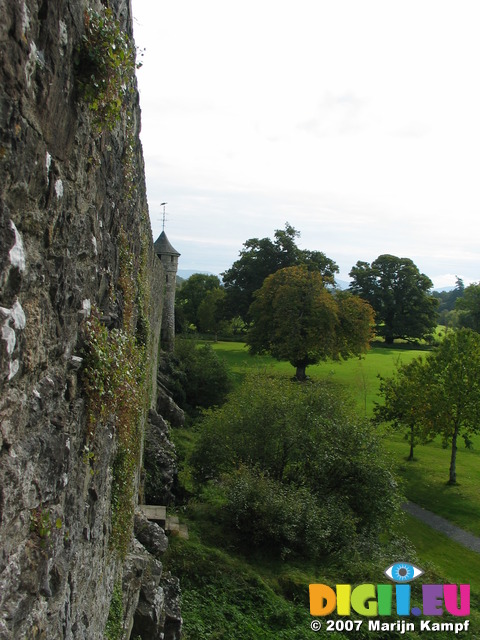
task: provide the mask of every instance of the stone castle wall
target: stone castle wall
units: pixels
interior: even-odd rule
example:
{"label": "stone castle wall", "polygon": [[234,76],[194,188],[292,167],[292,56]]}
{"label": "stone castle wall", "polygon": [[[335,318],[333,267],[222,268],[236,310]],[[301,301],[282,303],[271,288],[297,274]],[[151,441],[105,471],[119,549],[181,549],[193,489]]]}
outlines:
{"label": "stone castle wall", "polygon": [[[138,427],[141,440],[147,405],[155,406],[156,361],[160,331],[165,274],[154,252],[146,202],[142,153],[139,141],[140,113],[135,83],[114,124],[102,126],[86,103],[79,85],[79,54],[85,32],[88,7],[104,15],[104,3],[94,0],[0,0],[0,325],[0,639],[30,638],[92,640],[103,638],[116,587],[123,582],[123,637],[128,637],[149,555],[138,542],[123,556],[112,548],[112,478],[120,444],[119,423],[115,415],[104,415],[93,431],[85,385],[85,363],[89,348],[85,325],[93,317],[110,332],[130,330],[136,341],[141,333],[146,351],[146,404]],[[128,0],[109,0],[113,19],[119,21],[122,31],[131,35],[131,8]],[[141,462],[137,454],[135,488],[137,487]],[[158,560],[152,561],[159,575]],[[124,534],[130,539],[130,524]]]}

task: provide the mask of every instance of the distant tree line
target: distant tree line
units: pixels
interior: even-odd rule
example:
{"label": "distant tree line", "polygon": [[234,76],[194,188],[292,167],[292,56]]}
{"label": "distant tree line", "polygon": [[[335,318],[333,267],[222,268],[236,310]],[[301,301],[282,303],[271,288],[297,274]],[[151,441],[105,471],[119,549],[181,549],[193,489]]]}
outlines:
{"label": "distant tree line", "polygon": [[[433,342],[437,324],[441,322],[450,327],[466,327],[480,332],[480,283],[466,287],[459,277],[454,291],[432,292],[433,282],[409,259],[384,253],[371,263],[360,261],[350,270],[351,284],[346,293],[336,288],[335,277],[339,270],[336,263],[322,252],[300,249],[297,245],[298,231],[287,222],[285,228],[274,232],[273,238],[251,238],[245,242],[237,260],[222,275],[222,283],[217,275],[194,274],[178,289],[176,306],[177,332],[196,331],[217,336],[246,337],[253,353],[270,353],[277,358],[291,361],[297,370],[327,357],[346,357],[360,353],[367,347],[373,331],[391,345],[397,340]],[[348,345],[346,326],[354,342]],[[314,327],[320,328],[315,335]],[[297,348],[302,341],[303,349]]]}
{"label": "distant tree line", "polygon": [[466,287],[462,279],[457,277],[455,288],[451,291],[433,292],[433,296],[439,301],[438,314],[439,312],[439,323],[450,328],[469,328],[480,333],[480,283],[474,283]]}

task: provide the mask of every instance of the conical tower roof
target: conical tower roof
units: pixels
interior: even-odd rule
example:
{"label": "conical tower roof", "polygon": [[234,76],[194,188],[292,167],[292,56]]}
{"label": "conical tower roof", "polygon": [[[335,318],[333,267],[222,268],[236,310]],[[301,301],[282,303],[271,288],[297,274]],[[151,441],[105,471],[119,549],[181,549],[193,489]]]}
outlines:
{"label": "conical tower roof", "polygon": [[181,254],[173,248],[166,235],[165,231],[162,232],[155,242],[154,247],[155,253],[160,256],[161,255],[167,255],[180,256]]}

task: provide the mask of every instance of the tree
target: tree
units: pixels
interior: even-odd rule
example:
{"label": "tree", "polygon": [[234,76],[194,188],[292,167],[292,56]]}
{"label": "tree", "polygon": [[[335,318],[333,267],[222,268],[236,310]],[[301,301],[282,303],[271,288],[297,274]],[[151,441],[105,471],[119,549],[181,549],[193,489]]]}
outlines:
{"label": "tree", "polygon": [[437,310],[438,301],[428,293],[434,285],[428,277],[420,272],[412,260],[386,254],[380,256],[371,264],[359,260],[349,274],[352,279],[350,291],[370,303],[376,313],[376,333],[385,337],[386,344],[392,344],[395,339],[430,339],[437,324]]}
{"label": "tree", "polygon": [[224,303],[226,295],[223,288],[216,288],[208,292],[198,308],[197,315],[199,331],[215,334],[215,340],[216,342],[218,332],[225,323],[224,316]]}
{"label": "tree", "polygon": [[432,294],[439,302],[438,307],[439,323],[443,325],[452,325],[450,312],[454,311],[456,306],[456,302],[459,298],[463,297],[465,288],[463,280],[456,275],[456,287],[447,291],[433,291]]}
{"label": "tree", "polygon": [[198,273],[190,276],[182,285],[176,294],[176,305],[180,312],[179,314],[183,317],[186,324],[192,324],[198,327],[198,310],[202,302],[210,291],[220,288],[220,280],[218,276]]}
{"label": "tree", "polygon": [[227,295],[226,305],[230,317],[240,316],[244,321],[248,321],[248,312],[253,299],[253,295],[262,285],[266,277],[283,268],[296,265],[305,264],[311,269],[319,271],[325,279],[333,283],[335,274],[338,270],[338,266],[321,252],[317,251],[302,250],[297,247],[295,240],[301,234],[286,222],[284,230],[275,230],[273,242],[270,238],[252,238],[245,242],[239,258],[228,270],[221,274]]}
{"label": "tree", "polygon": [[458,322],[461,327],[470,328],[477,332],[480,332],[480,283],[473,283],[464,289],[463,296],[457,299],[455,308],[459,311]]}
{"label": "tree", "polygon": [[175,402],[191,416],[195,416],[199,409],[221,404],[231,388],[231,377],[225,360],[219,357],[210,344],[199,345],[195,340],[177,338],[174,353],[163,353],[159,366],[159,374],[161,382],[167,389]]}
{"label": "tree", "polygon": [[399,368],[395,381],[384,383],[385,406],[380,412],[388,419],[408,425],[414,424],[422,432],[422,438],[432,438],[441,434],[444,447],[451,446],[449,484],[456,484],[456,457],[458,436],[463,435],[467,444],[471,434],[480,432],[480,335],[468,328],[448,333],[437,349],[424,360],[413,361],[411,366]]}
{"label": "tree", "polygon": [[411,462],[414,458],[414,448],[417,444],[424,443],[428,440],[427,435],[422,431],[417,408],[424,398],[424,390],[428,382],[425,378],[426,373],[422,359],[418,358],[405,365],[400,364],[392,377],[388,378],[380,377],[379,393],[384,397],[384,405],[377,404],[374,409],[376,420],[381,421],[391,422],[395,428],[408,428],[404,438],[409,442],[410,449],[408,458]]}
{"label": "tree", "polygon": [[284,268],[267,277],[261,288],[255,295],[249,312],[254,322],[246,338],[252,354],[261,354],[268,353],[278,360],[288,360],[296,369],[297,380],[304,380],[307,366],[329,358],[347,357],[360,354],[368,349],[370,339],[372,335],[373,311],[368,303],[345,294],[337,298],[325,288],[323,277],[318,271],[309,271],[306,266]]}

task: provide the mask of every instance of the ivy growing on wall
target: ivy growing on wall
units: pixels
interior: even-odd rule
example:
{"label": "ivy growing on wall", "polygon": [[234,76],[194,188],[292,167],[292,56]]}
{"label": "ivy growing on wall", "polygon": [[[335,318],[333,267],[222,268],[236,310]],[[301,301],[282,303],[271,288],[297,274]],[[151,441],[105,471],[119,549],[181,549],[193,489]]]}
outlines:
{"label": "ivy growing on wall", "polygon": [[123,601],[122,586],[120,582],[117,582],[114,587],[104,636],[105,640],[121,640],[123,637],[123,615],[124,617]]}
{"label": "ivy growing on wall", "polygon": [[119,21],[115,19],[110,8],[105,8],[101,14],[90,8],[85,11],[85,31],[79,51],[77,71],[79,85],[82,98],[92,113],[94,123],[99,130],[107,129],[112,130],[119,121],[124,110],[127,98],[134,90],[134,81],[135,69],[140,67],[141,63],[136,62],[136,49],[129,37],[121,28]]}
{"label": "ivy growing on wall", "polygon": [[94,313],[85,321],[86,352],[83,381],[87,402],[88,440],[93,443],[97,429],[109,423],[115,426],[117,448],[112,468],[112,518],[111,545],[123,558],[127,551],[133,524],[137,472],[139,463],[142,438],[142,420],[148,404],[146,346],[149,336],[137,335],[137,288],[133,256],[129,250],[125,234],[120,235],[120,260],[119,289],[122,295],[123,316],[121,328],[109,330],[100,320],[98,313]]}

